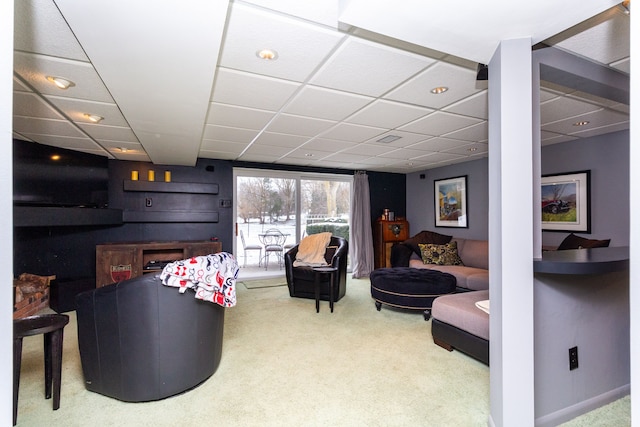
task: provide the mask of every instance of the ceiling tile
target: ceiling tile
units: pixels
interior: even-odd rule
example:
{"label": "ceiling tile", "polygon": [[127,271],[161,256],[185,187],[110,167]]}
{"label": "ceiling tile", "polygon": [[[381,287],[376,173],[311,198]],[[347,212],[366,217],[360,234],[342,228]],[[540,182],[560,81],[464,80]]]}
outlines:
{"label": "ceiling tile", "polygon": [[409,148],[416,150],[420,150],[430,152],[436,152],[454,149],[458,147],[463,146],[468,144],[468,142],[464,141],[440,137],[436,137],[413,145]]}
{"label": "ceiling tile", "polygon": [[[476,72],[456,65],[439,62],[424,71],[415,77],[388,94],[384,96],[384,98],[423,106],[431,108],[441,108],[467,97],[480,91],[476,86]],[[448,91],[438,94],[434,94],[430,91],[437,87],[447,87]]]}
{"label": "ceiling tile", "polygon": [[393,151],[397,149],[397,147],[387,145],[377,144],[363,143],[347,149],[342,152],[349,154],[367,154],[371,156],[380,156],[385,154],[388,152]]}
{"label": "ceiling tile", "polygon": [[96,151],[103,151],[99,154],[105,156],[106,152],[92,140],[87,137],[77,137],[57,135],[42,135],[29,133],[25,133],[25,136],[29,137],[31,140],[41,144],[49,145],[69,149],[88,149]]}
{"label": "ceiling tile", "polygon": [[216,151],[230,153],[234,153],[236,156],[242,153],[244,149],[249,145],[245,143],[242,143],[223,141],[208,139],[203,139],[200,149],[204,151],[210,151],[208,152]]}
{"label": "ceiling tile", "polygon": [[443,135],[444,137],[455,139],[467,141],[476,141],[474,142],[484,141],[488,140],[488,121],[483,121],[483,122],[452,132]]}
{"label": "ceiling tile", "polygon": [[278,114],[275,118],[269,125],[267,129],[268,131],[298,135],[309,136],[309,137],[317,135],[335,125],[338,122],[331,120],[316,119],[310,117],[300,116],[289,114]]}
{"label": "ceiling tile", "polygon": [[20,133],[27,134],[48,135],[74,137],[85,137],[85,135],[69,122],[64,120],[44,119],[37,118],[19,117],[13,117],[13,129]]}
{"label": "ceiling tile", "polygon": [[422,107],[415,106],[386,100],[378,99],[365,107],[347,119],[346,122],[364,125],[390,128],[392,129],[400,126],[433,112],[434,110]]}
{"label": "ceiling tile", "polygon": [[314,138],[306,143],[302,148],[307,149],[315,150],[325,152],[337,152],[350,149],[357,146],[359,144],[345,141],[329,139],[325,138]]}
{"label": "ceiling tile", "polygon": [[598,127],[577,132],[573,133],[572,135],[581,137],[582,138],[586,138],[624,130],[629,130],[629,122],[619,122],[621,123],[608,124],[608,123]]}
{"label": "ceiling tile", "polygon": [[[228,20],[225,40],[219,64],[224,67],[301,82],[307,79],[323,60],[345,36],[321,26],[254,8],[238,3],[233,3]],[[273,49],[279,54],[276,60],[266,61],[257,57],[256,52],[263,49]]]}
{"label": "ceiling tile", "polygon": [[13,80],[13,91],[16,92],[29,92],[33,93],[33,91],[22,82],[18,77],[14,75]]}
{"label": "ceiling tile", "polygon": [[328,131],[323,133],[322,136],[324,138],[354,142],[361,142],[374,137],[383,133],[387,129],[344,123],[340,123]]}
{"label": "ceiling tile", "polygon": [[267,156],[271,156],[272,162],[274,158],[278,158],[283,156],[292,150],[290,147],[276,146],[271,146],[263,144],[253,144],[247,148],[246,152],[240,158],[240,160],[245,160],[245,156],[260,155]]}
{"label": "ceiling tile", "polygon": [[128,142],[139,142],[138,139],[131,129],[127,127],[107,126],[96,124],[79,123],[78,125],[88,134],[95,139],[101,139]]}
{"label": "ceiling tile", "polygon": [[559,97],[540,104],[540,121],[543,126],[553,121],[557,121],[565,118],[577,116],[581,114],[598,110],[603,108],[589,103],[566,97]]}
{"label": "ceiling tile", "polygon": [[51,119],[64,120],[64,117],[57,111],[48,104],[40,97],[36,94],[31,92],[14,92],[13,99],[13,114],[19,116],[30,117],[47,118]]}
{"label": "ceiling tile", "polygon": [[315,85],[377,97],[385,93],[436,61],[435,60],[397,49],[353,37],[349,37],[333,54],[309,82]]}
{"label": "ceiling tile", "polygon": [[[629,119],[627,115],[610,110],[602,110],[588,113],[544,125],[540,128],[544,130],[564,134],[576,134],[579,132],[583,133],[592,129],[597,128],[611,124],[620,123],[627,123]],[[573,124],[581,121],[588,121],[589,123],[584,126],[576,126]]]}
{"label": "ceiling tile", "polygon": [[236,160],[238,155],[234,153],[222,152],[218,151],[200,150],[199,157],[204,158],[210,159],[227,160]]}
{"label": "ceiling tile", "polygon": [[470,96],[459,101],[447,107],[443,108],[443,111],[479,118],[486,120],[488,119],[488,90],[483,90],[483,91]]}
{"label": "ceiling tile", "polygon": [[207,124],[246,129],[260,130],[275,116],[274,112],[243,107],[233,106],[211,102],[208,115],[206,122]]}
{"label": "ceiling tile", "polygon": [[269,132],[262,132],[255,141],[253,145],[265,145],[281,147],[286,147],[290,149],[297,147],[302,144],[306,142],[309,138],[308,137],[293,135],[284,134]]}
{"label": "ceiling tile", "polygon": [[442,151],[442,152],[462,155],[467,156],[477,156],[488,152],[488,144],[479,142],[478,143],[474,143],[466,145],[462,145],[449,149]]}
{"label": "ceiling tile", "polygon": [[206,125],[204,131],[203,140],[215,140],[249,144],[258,134],[257,130],[242,129],[230,127],[213,125]]}
{"label": "ceiling tile", "polygon": [[305,86],[297,95],[286,107],[283,111],[287,113],[324,119],[333,120],[342,120],[371,102],[374,98],[329,89],[311,86]]}
{"label": "ceiling tile", "polygon": [[100,115],[103,119],[99,124],[104,125],[123,127],[128,127],[128,124],[116,104],[78,99],[47,95],[45,97],[68,117],[76,123],[92,123],[84,114]]}
{"label": "ceiling tile", "polygon": [[[630,50],[630,15],[625,14],[621,5],[584,21],[559,35],[549,39],[548,43],[553,44],[562,49],[570,51],[604,64],[608,64],[621,59],[627,57]],[[612,44],[610,40],[618,41]]]}
{"label": "ceiling tile", "polygon": [[33,0],[14,1],[14,20],[15,24],[14,39],[14,48],[21,51],[25,51],[88,62],[89,60],[53,1]]}
{"label": "ceiling tile", "polygon": [[[22,52],[14,52],[14,69],[20,76],[40,93],[45,94],[113,103],[114,102],[99,76],[91,64],[72,60]],[[60,89],[46,79],[47,75],[65,78],[75,83],[75,85],[65,90]]]}
{"label": "ceiling tile", "polygon": [[472,118],[438,111],[434,113],[403,126],[399,129],[411,132],[421,133],[434,136],[440,136],[458,129],[470,126],[481,122],[481,119]]}
{"label": "ceiling tile", "polygon": [[218,67],[216,77],[212,99],[212,101],[225,104],[230,104],[267,110],[275,111],[279,110],[300,86],[300,84],[284,80]]}
{"label": "ceiling tile", "polygon": [[411,160],[425,155],[425,151],[403,148],[395,150],[385,153],[385,157],[390,159],[407,160]]}
{"label": "ceiling tile", "polygon": [[463,160],[467,157],[456,154],[439,152],[437,153],[430,153],[420,157],[414,158],[415,161],[437,162],[452,161],[459,160]]}
{"label": "ceiling tile", "polygon": [[[397,130],[392,130],[383,134],[377,135],[375,137],[365,141],[367,145],[380,145],[394,149],[406,147],[421,141],[431,138],[431,136]],[[390,136],[401,137],[390,142],[381,142],[380,140]]]}

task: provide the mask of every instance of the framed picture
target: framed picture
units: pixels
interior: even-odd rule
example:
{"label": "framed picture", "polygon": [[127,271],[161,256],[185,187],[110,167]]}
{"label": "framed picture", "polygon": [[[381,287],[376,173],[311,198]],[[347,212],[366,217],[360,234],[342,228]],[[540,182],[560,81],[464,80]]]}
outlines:
{"label": "framed picture", "polygon": [[451,178],[434,181],[435,189],[434,193],[435,199],[435,227],[445,227],[468,228],[467,197],[467,175],[459,177]]}
{"label": "framed picture", "polygon": [[542,176],[541,186],[542,231],[550,231],[591,233],[590,214],[590,170],[562,174]]}

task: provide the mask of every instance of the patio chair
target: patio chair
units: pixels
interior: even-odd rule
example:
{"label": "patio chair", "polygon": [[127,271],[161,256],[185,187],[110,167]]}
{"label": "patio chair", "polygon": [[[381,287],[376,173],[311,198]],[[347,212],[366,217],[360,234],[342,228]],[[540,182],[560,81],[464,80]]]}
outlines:
{"label": "patio chair", "polygon": [[262,246],[258,244],[251,244],[247,245],[242,230],[240,230],[240,236],[243,248],[244,254],[244,262],[243,267],[246,267],[247,253],[247,251],[255,250],[259,251],[259,259],[258,257],[259,262],[258,266],[260,267],[261,265],[262,253]]}

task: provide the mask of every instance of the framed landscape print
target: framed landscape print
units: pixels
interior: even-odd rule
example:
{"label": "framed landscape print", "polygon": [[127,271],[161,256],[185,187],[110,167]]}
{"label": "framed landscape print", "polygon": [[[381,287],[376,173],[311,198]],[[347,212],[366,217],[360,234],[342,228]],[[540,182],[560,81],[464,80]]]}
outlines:
{"label": "framed landscape print", "polygon": [[549,231],[590,233],[590,170],[556,175],[546,175],[541,178],[541,185],[542,230]]}
{"label": "framed landscape print", "polygon": [[467,175],[458,177],[439,180],[434,180],[435,212],[435,227],[447,227],[468,228],[467,199]]}

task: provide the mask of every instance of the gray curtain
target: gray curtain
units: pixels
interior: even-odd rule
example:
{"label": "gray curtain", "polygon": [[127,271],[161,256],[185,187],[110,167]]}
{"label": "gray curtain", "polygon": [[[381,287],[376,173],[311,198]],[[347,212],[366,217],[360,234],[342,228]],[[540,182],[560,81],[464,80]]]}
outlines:
{"label": "gray curtain", "polygon": [[350,246],[352,270],[352,277],[357,278],[368,277],[370,273],[374,268],[374,260],[373,241],[371,223],[370,195],[368,177],[365,172],[357,172],[354,177],[354,184],[352,200],[351,236]]}

